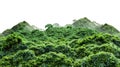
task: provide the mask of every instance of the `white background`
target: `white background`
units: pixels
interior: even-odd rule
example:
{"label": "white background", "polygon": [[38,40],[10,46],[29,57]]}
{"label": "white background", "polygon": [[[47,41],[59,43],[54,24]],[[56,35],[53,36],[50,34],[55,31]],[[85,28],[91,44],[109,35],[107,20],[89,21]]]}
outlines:
{"label": "white background", "polygon": [[107,23],[114,26],[118,29],[120,30],[120,25],[119,27],[120,21],[120,0],[0,0],[0,32],[4,31],[6,29],[10,28],[16,24],[20,22],[25,20],[26,21],[32,25],[34,25],[40,28],[44,28],[45,25],[49,23],[53,24],[54,23],[59,23],[61,25],[69,24],[73,23],[72,19],[77,19],[85,17],[88,17],[90,20],[95,21],[101,24]]}

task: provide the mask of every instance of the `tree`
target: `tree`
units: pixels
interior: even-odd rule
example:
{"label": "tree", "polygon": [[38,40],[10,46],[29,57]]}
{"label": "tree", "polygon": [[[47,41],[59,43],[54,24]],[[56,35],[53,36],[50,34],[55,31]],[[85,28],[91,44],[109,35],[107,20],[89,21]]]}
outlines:
{"label": "tree", "polygon": [[22,43],[22,38],[18,35],[16,34],[18,33],[14,33],[12,34],[11,34],[7,36],[5,42],[6,40],[6,44],[4,46],[3,44],[3,49],[8,50],[14,46],[16,46]]}
{"label": "tree", "polygon": [[113,54],[106,52],[102,52],[95,54],[88,56],[88,57],[81,60],[77,60],[74,65],[76,67],[116,67],[120,64],[119,63],[117,59]]}
{"label": "tree", "polygon": [[46,27],[45,28],[49,29],[53,27],[53,25],[52,24],[48,24],[44,26]]}

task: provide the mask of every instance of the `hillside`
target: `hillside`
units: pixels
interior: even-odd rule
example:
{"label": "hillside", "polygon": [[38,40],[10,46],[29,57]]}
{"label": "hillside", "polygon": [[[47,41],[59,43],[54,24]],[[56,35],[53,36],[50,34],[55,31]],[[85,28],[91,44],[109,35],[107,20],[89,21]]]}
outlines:
{"label": "hillside", "polygon": [[25,21],[21,22],[14,26],[10,29],[5,30],[4,32],[0,34],[0,67],[120,67],[120,42],[119,31],[111,25],[107,24],[104,24],[102,25],[92,21],[85,17],[78,20],[76,20],[70,25],[62,27],[57,24],[58,23],[51,25],[53,24],[46,24],[45,28],[47,28],[45,30],[41,30],[36,28],[36,27],[31,26],[30,24]]}
{"label": "hillside", "polygon": [[74,20],[74,21],[73,25],[72,23],[73,27],[84,28],[95,30],[102,32],[108,33],[111,34],[119,33],[119,31],[111,25],[107,24],[103,24],[103,25],[97,23],[93,21],[91,21],[87,18],[86,17],[76,20]]}
{"label": "hillside", "polygon": [[101,25],[95,22],[92,22],[92,21],[85,17],[83,18],[76,20],[74,20],[74,23],[72,25],[75,27],[86,28],[90,29],[94,29],[98,27],[99,26]]}

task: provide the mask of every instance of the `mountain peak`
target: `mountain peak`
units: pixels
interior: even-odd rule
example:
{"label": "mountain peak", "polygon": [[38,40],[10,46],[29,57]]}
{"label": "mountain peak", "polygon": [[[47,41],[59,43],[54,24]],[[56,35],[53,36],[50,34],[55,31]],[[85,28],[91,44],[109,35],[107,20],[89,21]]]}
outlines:
{"label": "mountain peak", "polygon": [[118,33],[119,31],[111,25],[110,25],[106,23],[103,25],[101,25],[101,29],[103,32],[114,33]]}
{"label": "mountain peak", "polygon": [[30,24],[25,21],[23,21],[18,24],[23,24],[28,25]]}
{"label": "mountain peak", "polygon": [[24,22],[21,22],[11,28],[14,30],[19,30],[25,27],[26,26],[30,26],[26,21],[22,21]]}
{"label": "mountain peak", "polygon": [[86,17],[84,17],[79,20],[83,20],[87,22],[91,22],[91,20],[90,20]]}
{"label": "mountain peak", "polygon": [[86,17],[82,18],[74,21],[74,23],[72,25],[75,27],[86,28],[91,29],[95,29],[97,25],[95,24],[97,23],[93,22]]}
{"label": "mountain peak", "polygon": [[74,21],[73,25],[72,23],[73,27],[84,28],[95,30],[102,32],[108,33],[112,34],[120,32],[119,31],[111,25],[107,24],[102,25],[90,20],[86,17],[76,20],[74,20]]}
{"label": "mountain peak", "polygon": [[21,22],[14,26],[12,29],[16,31],[17,30],[25,30],[30,31],[34,30],[34,27],[30,25],[30,24],[25,21],[24,21],[22,22]]}
{"label": "mountain peak", "polygon": [[34,27],[30,25],[30,24],[25,21],[23,21],[14,26],[10,29],[5,30],[2,34],[6,35],[12,33],[13,32],[17,32],[21,31],[24,32],[22,31],[26,32],[34,30]]}
{"label": "mountain peak", "polygon": [[74,20],[74,23],[78,22],[83,23],[92,22],[86,17],[84,17],[77,20]]}

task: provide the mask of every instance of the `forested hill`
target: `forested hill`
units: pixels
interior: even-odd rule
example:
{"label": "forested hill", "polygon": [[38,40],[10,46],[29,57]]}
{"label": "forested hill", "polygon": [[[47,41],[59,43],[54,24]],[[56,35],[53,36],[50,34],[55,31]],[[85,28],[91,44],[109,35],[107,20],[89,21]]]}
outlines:
{"label": "forested hill", "polygon": [[73,24],[67,24],[64,26],[60,26],[58,23],[54,24],[46,24],[45,29],[46,30],[43,30],[31,25],[25,21],[19,23],[11,28],[6,30],[0,34],[0,67],[120,67],[120,34],[118,30],[111,25],[107,24],[100,24],[90,20],[87,18],[86,17],[76,20],[73,21]]}

